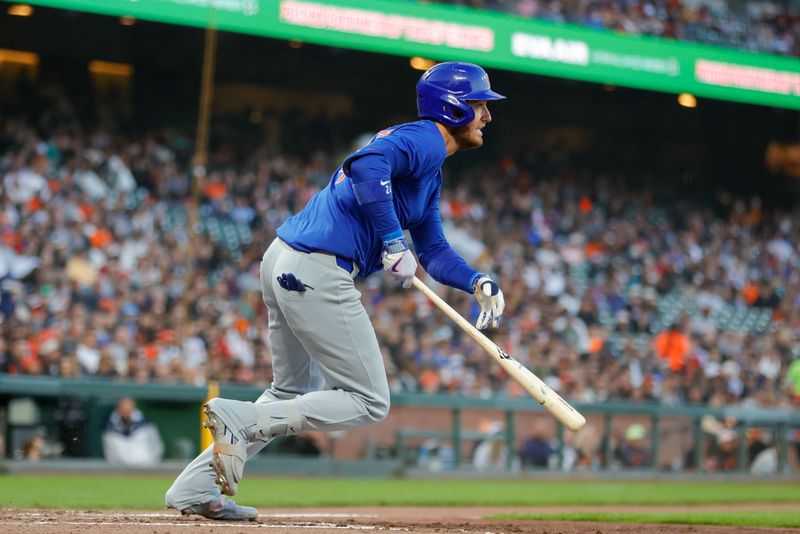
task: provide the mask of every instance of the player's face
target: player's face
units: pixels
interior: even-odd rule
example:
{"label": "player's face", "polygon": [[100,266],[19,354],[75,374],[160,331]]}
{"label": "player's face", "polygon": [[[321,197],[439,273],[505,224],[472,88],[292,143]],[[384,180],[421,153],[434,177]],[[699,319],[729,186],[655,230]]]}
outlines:
{"label": "player's face", "polygon": [[459,150],[467,150],[480,147],[483,143],[483,134],[482,130],[492,119],[486,101],[471,101],[470,104],[475,112],[475,117],[470,123],[462,127],[454,129],[453,134],[459,146]]}

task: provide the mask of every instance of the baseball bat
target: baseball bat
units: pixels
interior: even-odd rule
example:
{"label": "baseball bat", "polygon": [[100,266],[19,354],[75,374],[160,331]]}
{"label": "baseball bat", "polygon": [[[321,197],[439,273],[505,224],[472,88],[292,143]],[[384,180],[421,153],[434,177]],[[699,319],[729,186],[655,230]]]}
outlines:
{"label": "baseball bat", "polygon": [[443,312],[471,337],[513,378],[556,419],[571,430],[576,431],[585,425],[585,418],[566,401],[532,372],[499,347],[456,311],[418,278],[414,277],[412,282],[414,286],[424,294]]}

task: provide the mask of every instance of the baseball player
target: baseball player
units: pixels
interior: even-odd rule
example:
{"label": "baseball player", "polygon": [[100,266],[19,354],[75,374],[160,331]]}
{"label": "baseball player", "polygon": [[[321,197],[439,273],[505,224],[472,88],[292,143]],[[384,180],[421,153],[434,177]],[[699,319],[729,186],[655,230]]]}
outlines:
{"label": "baseball player", "polygon": [[269,333],[273,359],[274,382],[254,403],[216,398],[205,405],[206,421],[215,442],[186,467],[166,493],[166,506],[215,519],[256,519],[257,509],[238,505],[228,498],[236,493],[245,462],[276,437],[296,434],[304,430],[329,431],[359,427],[379,422],[388,415],[390,400],[389,388],[377,338],[354,282],[356,276],[366,277],[382,269],[408,289],[418,267],[403,231],[408,229],[422,267],[439,282],[474,294],[481,308],[476,327],[498,326],[504,307],[503,294],[496,283],[467,264],[446,242],[438,204],[442,181],[441,166],[446,158],[459,151],[477,148],[483,144],[483,128],[492,120],[486,102],[505,98],[492,90],[484,69],[471,63],[447,62],[436,65],[423,74],[417,85],[418,120],[379,131],[368,144],[348,157],[333,174],[329,184],[277,230],[277,236],[264,255],[260,270],[263,299],[269,310]]}

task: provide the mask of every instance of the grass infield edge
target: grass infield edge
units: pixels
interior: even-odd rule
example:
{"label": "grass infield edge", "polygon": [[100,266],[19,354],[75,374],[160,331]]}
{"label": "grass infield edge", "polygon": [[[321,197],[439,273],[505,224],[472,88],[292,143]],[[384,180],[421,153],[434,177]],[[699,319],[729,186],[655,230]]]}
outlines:
{"label": "grass infield edge", "polygon": [[638,523],[730,526],[786,528],[800,528],[800,511],[780,510],[754,510],[745,512],[725,511],[671,512],[546,512],[496,514],[483,518],[493,520],[558,521]]}

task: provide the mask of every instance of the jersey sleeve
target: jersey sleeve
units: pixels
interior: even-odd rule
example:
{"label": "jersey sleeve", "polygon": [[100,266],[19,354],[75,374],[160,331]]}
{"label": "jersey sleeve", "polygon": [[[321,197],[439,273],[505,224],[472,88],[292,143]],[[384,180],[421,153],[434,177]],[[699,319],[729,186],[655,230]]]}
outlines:
{"label": "jersey sleeve", "polygon": [[394,207],[392,191],[392,179],[397,176],[408,174],[409,161],[408,152],[397,143],[384,138],[378,138],[346,159],[342,167],[344,172],[351,178],[354,195],[378,234],[384,242],[403,238],[403,232]]}

